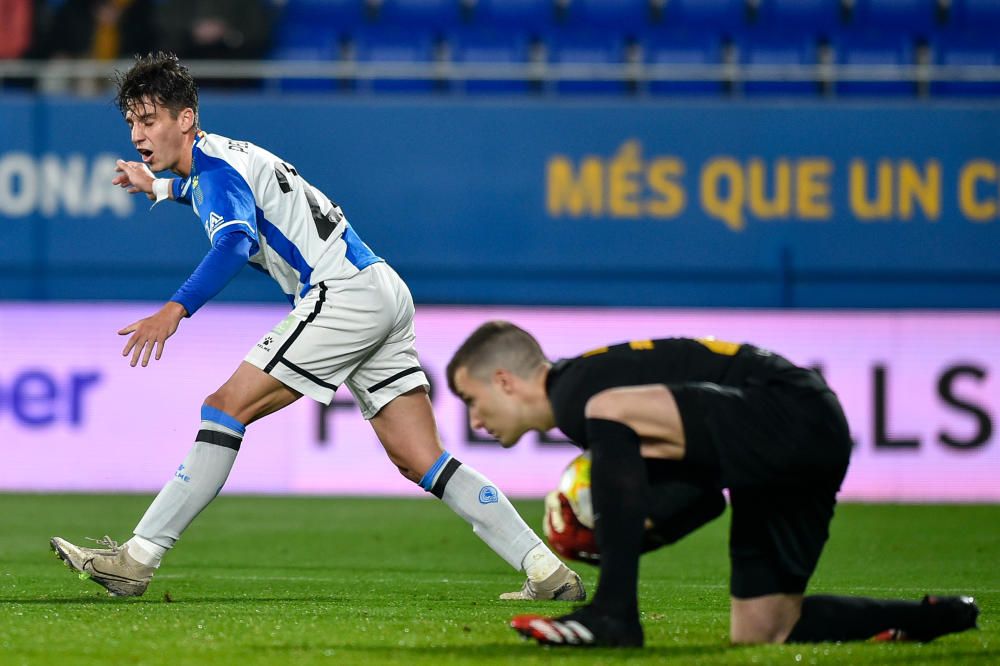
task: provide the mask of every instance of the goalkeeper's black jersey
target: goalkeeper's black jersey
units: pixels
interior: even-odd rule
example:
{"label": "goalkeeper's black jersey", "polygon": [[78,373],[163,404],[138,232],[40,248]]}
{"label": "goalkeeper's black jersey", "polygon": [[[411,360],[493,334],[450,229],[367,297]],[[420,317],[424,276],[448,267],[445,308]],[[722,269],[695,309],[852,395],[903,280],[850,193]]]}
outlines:
{"label": "goalkeeper's black jersey", "polygon": [[[723,342],[712,339],[671,338],[667,339],[633,341],[593,350],[575,358],[560,360],[553,365],[547,378],[546,388],[552,406],[557,427],[570,439],[586,449],[585,407],[588,400],[597,393],[610,388],[654,384],[674,385],[706,382],[726,386],[740,387],[748,383],[763,382],[779,373],[797,374],[798,368],[782,357],[752,345]],[[813,381],[814,373],[801,373],[801,381]]]}

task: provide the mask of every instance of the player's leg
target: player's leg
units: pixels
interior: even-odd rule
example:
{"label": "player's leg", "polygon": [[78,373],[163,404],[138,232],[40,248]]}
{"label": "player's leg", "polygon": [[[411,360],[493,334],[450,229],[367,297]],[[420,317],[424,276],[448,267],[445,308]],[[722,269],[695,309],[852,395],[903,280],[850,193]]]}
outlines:
{"label": "player's leg", "polygon": [[[734,643],[812,643],[830,641],[861,641],[874,638],[928,641],[942,635],[975,627],[979,610],[970,597],[926,597],[921,601],[816,595],[803,597],[806,583],[825,540],[825,530],[817,526],[826,518],[815,510],[818,501],[804,492],[787,496],[784,506],[775,507],[771,515],[747,516],[746,496],[733,492],[733,533],[731,537],[733,568],[730,636]],[[768,500],[756,503],[757,508],[766,510]]]}
{"label": "player's leg", "polygon": [[81,548],[58,537],[52,540],[52,547],[70,567],[87,574],[117,596],[137,596],[143,593],[162,558],[199,513],[216,497],[229,475],[242,442],[246,425],[293,402],[301,395],[245,361],[224,385],[206,399],[201,411],[201,419],[194,445],[171,479],[162,489],[135,528],[133,538],[120,547],[112,542],[107,549]]}
{"label": "player's leg", "polygon": [[388,266],[381,265],[373,273],[386,304],[384,309],[397,312],[392,328],[385,340],[369,355],[346,382],[357,400],[363,415],[371,424],[388,455],[403,475],[440,499],[472,526],[475,534],[511,566],[526,573],[528,578],[522,590],[502,595],[506,599],[542,599],[579,600],[585,597],[583,585],[578,576],[564,565],[544,544],[513,507],[499,487],[468,464],[464,464],[443,449],[427,392],[428,381],[420,367],[414,344],[412,299],[406,286]]}
{"label": "player's leg", "polygon": [[416,388],[395,397],[378,411],[369,421],[390,458],[404,476],[435,495],[472,526],[474,533],[511,566],[526,573],[529,578],[525,588],[503,598],[554,598],[562,600],[580,600],[584,594],[580,579],[552,553],[525,522],[498,487],[472,467],[461,462],[442,449],[429,399],[423,388]]}
{"label": "player's leg", "polygon": [[799,618],[803,596],[798,594],[770,594],[752,598],[742,598],[732,597],[731,604],[730,637],[732,644],[756,644],[785,642]]}
{"label": "player's leg", "polygon": [[646,459],[649,484],[649,492],[647,502],[647,527],[644,538],[643,552],[672,544],[704,525],[719,517],[725,511],[726,501],[720,489],[711,480],[702,476],[691,466],[682,461]]}
{"label": "player's leg", "polygon": [[527,614],[513,618],[511,624],[515,630],[544,644],[622,647],[637,647],[643,645],[643,634],[639,618],[637,592],[639,560],[642,549],[649,491],[646,466],[640,454],[640,439],[636,431],[619,421],[609,419],[599,410],[587,410],[587,438],[591,453],[591,489],[597,546],[600,552],[600,572],[597,590],[591,603],[568,615],[550,619]]}
{"label": "player's leg", "polygon": [[927,642],[944,635],[975,628],[979,610],[972,598],[965,596],[941,596],[927,595],[920,601],[912,601],[824,595],[813,595],[803,598],[799,617],[785,640],[790,643],[869,640],[909,640]]}
{"label": "player's leg", "polygon": [[193,520],[220,492],[233,466],[247,425],[290,404],[299,398],[300,394],[247,362],[242,362],[232,376],[215,392],[207,397],[201,411],[201,421],[194,446],[173,477],[159,494],[135,529],[135,536],[127,543],[139,561],[155,566]]}

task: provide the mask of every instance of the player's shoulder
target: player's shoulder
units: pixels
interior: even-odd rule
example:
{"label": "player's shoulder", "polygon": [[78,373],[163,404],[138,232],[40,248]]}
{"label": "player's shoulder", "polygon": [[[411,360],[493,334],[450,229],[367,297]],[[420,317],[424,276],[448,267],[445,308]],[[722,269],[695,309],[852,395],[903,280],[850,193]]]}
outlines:
{"label": "player's shoulder", "polygon": [[234,139],[225,136],[200,131],[194,145],[194,158],[201,170],[205,171],[223,168],[227,165],[232,166],[238,166],[247,161],[251,151],[255,147],[248,142]]}
{"label": "player's shoulder", "polygon": [[221,189],[228,190],[234,185],[248,184],[251,180],[250,145],[219,135],[200,132],[193,149],[193,183],[209,191]]}
{"label": "player's shoulder", "polygon": [[614,360],[605,355],[595,356],[580,355],[576,357],[557,360],[550,368],[546,384],[547,391],[553,403],[581,403],[604,388]]}

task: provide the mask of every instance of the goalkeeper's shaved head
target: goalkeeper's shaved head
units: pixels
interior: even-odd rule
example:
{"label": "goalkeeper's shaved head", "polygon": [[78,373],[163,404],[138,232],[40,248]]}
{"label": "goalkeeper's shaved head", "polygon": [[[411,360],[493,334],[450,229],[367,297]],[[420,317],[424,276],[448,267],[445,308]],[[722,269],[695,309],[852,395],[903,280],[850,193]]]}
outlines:
{"label": "goalkeeper's shaved head", "polygon": [[536,339],[526,331],[509,322],[497,320],[485,323],[475,330],[456,352],[446,368],[449,388],[453,393],[458,394],[455,384],[455,376],[459,368],[464,367],[469,374],[483,381],[488,381],[491,373],[497,368],[505,368],[521,378],[528,379],[532,377],[543,367],[548,365],[548,361]]}

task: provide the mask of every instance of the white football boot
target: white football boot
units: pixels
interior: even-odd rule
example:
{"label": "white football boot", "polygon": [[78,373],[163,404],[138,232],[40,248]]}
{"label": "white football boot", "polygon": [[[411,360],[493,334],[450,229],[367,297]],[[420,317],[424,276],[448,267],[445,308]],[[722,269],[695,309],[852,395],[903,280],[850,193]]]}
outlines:
{"label": "white football boot", "polygon": [[556,571],[541,582],[534,582],[529,579],[526,580],[521,590],[501,594],[499,598],[503,600],[545,600],[568,601],[583,601],[586,597],[586,592],[580,576],[563,564]]}
{"label": "white football boot", "polygon": [[90,579],[106,588],[110,596],[141,596],[145,591],[155,571],[155,567],[143,565],[129,555],[127,544],[121,546],[106,536],[96,542],[108,548],[86,548],[77,546],[59,537],[55,537],[50,540],[51,547],[70,569],[79,573],[81,579]]}

